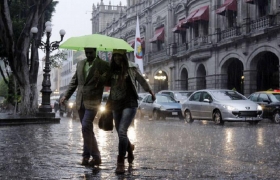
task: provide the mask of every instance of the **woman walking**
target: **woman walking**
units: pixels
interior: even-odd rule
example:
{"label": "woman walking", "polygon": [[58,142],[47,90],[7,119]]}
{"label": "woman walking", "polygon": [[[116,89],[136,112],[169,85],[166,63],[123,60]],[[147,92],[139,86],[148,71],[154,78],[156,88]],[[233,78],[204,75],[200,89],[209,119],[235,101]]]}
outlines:
{"label": "woman walking", "polygon": [[138,67],[135,63],[128,61],[125,50],[114,50],[113,53],[110,66],[110,70],[109,83],[111,87],[110,93],[114,120],[119,139],[118,150],[117,164],[116,173],[121,174],[125,172],[125,165],[124,160],[127,151],[128,156],[127,157],[129,165],[133,162],[134,158],[133,152],[134,146],[129,140],[127,133],[129,127],[131,123],[135,116],[137,110],[138,104],[137,82],[142,86],[145,91],[149,92],[152,96],[153,100],[155,100],[155,96],[151,89],[150,85],[148,83],[142,75]]}

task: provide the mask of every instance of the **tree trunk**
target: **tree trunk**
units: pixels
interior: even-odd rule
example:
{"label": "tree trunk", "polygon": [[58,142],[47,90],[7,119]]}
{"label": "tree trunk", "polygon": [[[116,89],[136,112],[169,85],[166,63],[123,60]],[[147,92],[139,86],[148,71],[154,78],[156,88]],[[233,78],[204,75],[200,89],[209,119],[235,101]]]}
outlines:
{"label": "tree trunk", "polygon": [[40,42],[41,38],[44,13],[46,9],[52,2],[52,0],[43,0],[31,1],[28,3],[32,3],[29,10],[24,27],[21,32],[20,36],[16,40],[13,33],[13,29],[12,22],[9,9],[9,5],[7,0],[0,0],[0,37],[3,44],[5,44],[7,54],[8,58],[9,64],[13,73],[17,80],[17,84],[20,89],[21,95],[21,100],[19,108],[21,114],[30,115],[35,114],[38,109],[37,79],[39,62],[38,61],[38,48],[39,44],[33,43],[31,50],[31,59],[29,59],[29,53],[32,37],[30,31],[32,27],[37,26],[39,30],[37,38],[39,40],[33,40]]}

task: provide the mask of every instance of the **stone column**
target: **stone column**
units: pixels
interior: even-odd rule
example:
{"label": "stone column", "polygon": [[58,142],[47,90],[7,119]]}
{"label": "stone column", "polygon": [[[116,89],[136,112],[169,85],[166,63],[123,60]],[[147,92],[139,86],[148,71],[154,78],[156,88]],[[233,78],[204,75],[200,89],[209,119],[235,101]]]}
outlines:
{"label": "stone column", "polygon": [[257,70],[245,70],[243,71],[244,79],[244,94],[246,97],[250,95],[252,93],[256,91],[257,91],[257,83],[256,85],[257,79]]}

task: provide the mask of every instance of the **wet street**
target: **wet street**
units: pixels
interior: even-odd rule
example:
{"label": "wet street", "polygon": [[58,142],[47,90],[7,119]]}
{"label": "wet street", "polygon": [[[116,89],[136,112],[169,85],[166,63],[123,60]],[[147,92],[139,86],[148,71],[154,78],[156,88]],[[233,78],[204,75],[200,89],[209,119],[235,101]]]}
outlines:
{"label": "wet street", "polygon": [[133,166],[129,168],[126,160],[126,173],[123,175],[117,175],[114,173],[116,165],[117,153],[117,143],[118,141],[116,132],[105,132],[99,129],[95,123],[95,131],[102,157],[102,165],[98,168],[85,167],[80,165],[81,160],[82,144],[81,126],[78,120],[72,120],[65,117],[61,119],[60,124],[40,124],[13,126],[0,126],[0,179],[49,179],[170,179],[279,179],[280,175],[280,158],[279,154],[280,144],[280,126],[269,121],[265,120],[256,125],[250,125],[247,123],[227,123],[223,126],[217,126],[213,122],[201,121],[195,121],[191,124],[187,124],[182,121],[171,119],[157,121],[145,119],[139,120],[135,120],[134,125],[130,127],[128,134],[131,140],[135,145],[135,158]]}

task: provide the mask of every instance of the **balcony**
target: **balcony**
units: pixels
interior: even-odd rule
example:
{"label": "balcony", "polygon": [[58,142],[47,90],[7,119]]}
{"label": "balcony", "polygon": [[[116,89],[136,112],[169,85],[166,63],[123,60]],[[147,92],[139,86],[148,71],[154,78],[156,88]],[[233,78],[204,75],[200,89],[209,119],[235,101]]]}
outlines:
{"label": "balcony", "polygon": [[255,32],[269,27],[273,25],[274,23],[275,15],[267,15],[269,16],[265,16],[258,19],[254,21],[251,21],[250,24],[250,30],[251,32]]}
{"label": "balcony", "polygon": [[227,39],[241,35],[240,28],[241,27],[235,27],[231,28],[221,31],[220,38],[221,36],[221,41]]}
{"label": "balcony", "polygon": [[150,63],[154,63],[161,62],[168,59],[167,52],[167,51],[168,50],[164,49],[156,52],[150,52],[149,64]]}

